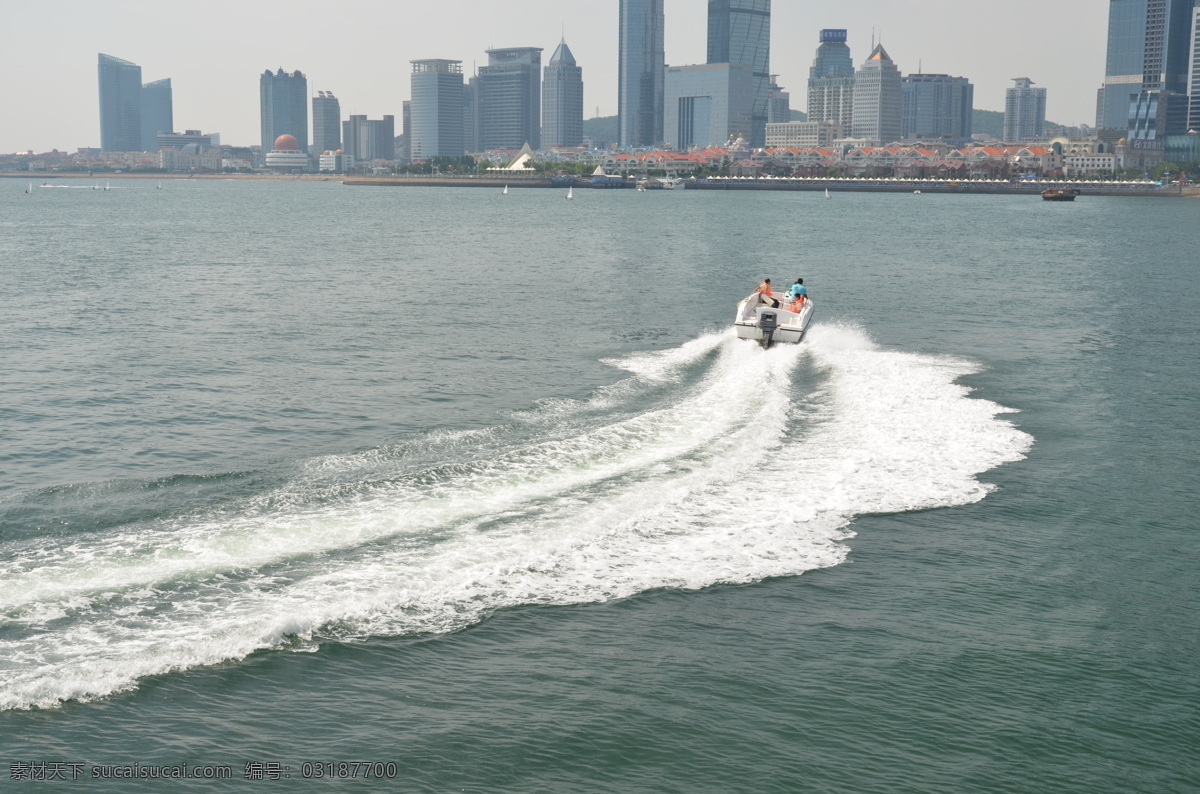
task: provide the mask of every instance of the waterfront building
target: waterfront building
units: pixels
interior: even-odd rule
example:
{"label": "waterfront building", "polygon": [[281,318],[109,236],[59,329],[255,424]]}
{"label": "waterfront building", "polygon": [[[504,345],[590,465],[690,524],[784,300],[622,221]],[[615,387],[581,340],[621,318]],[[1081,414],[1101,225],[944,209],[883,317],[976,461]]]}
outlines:
{"label": "waterfront building", "polygon": [[954,145],[960,145],[970,139],[972,132],[973,100],[973,87],[967,78],[938,74],[910,74],[902,78],[902,137],[907,140],[944,140]]}
{"label": "waterfront building", "polygon": [[213,172],[220,170],[223,166],[221,149],[218,147],[189,144],[179,148],[167,147],[158,149],[159,167],[167,172],[190,172],[194,171]]}
{"label": "waterfront building", "polygon": [[292,134],[281,134],[273,143],[270,151],[264,155],[266,168],[284,173],[297,173],[309,170],[309,162],[308,155],[301,149],[299,141]]}
{"label": "waterfront building", "polygon": [[777,81],[778,75],[772,75],[770,80],[767,123],[785,123],[791,121],[790,94],[783,87],[779,86]]}
{"label": "waterfront building", "polygon": [[1194,42],[1192,31],[1196,13],[1194,0],[1110,0],[1106,74],[1097,105],[1097,128],[1126,130],[1132,150],[1161,153],[1165,136],[1185,132],[1188,121],[1188,76],[1189,58]]}
{"label": "waterfront building", "polygon": [[260,109],[262,150],[264,154],[272,150],[274,144],[280,136],[289,135],[295,139],[301,152],[307,152],[309,139],[308,112],[309,96],[307,78],[298,70],[292,73],[286,73],[280,68],[276,73],[266,70],[260,77]]}
{"label": "waterfront building", "polygon": [[340,110],[340,102],[332,92],[318,91],[316,96],[312,98],[313,150],[319,155],[325,152],[334,152],[342,148],[342,126]]}
{"label": "waterfront building", "polygon": [[880,146],[900,140],[902,136],[902,116],[903,92],[900,71],[880,43],[855,73],[853,93],[853,117],[851,127],[851,136],[856,139],[874,141]]}
{"label": "waterfront building", "polygon": [[481,149],[506,148],[518,149],[528,142],[534,150],[540,148],[541,124],[541,48],[524,47],[488,50],[488,66],[479,68],[477,73],[479,133]]}
{"label": "waterfront building", "polygon": [[398,153],[398,158],[401,163],[407,164],[412,162],[411,147],[412,134],[411,115],[411,101],[407,100],[402,103],[402,134],[400,137],[402,142],[400,150]]}
{"label": "waterfront building", "polygon": [[765,128],[768,121],[768,108],[770,97],[770,32],[771,0],[708,0],[708,39],[707,64],[732,63],[745,64],[751,67],[753,81],[751,123],[747,131],[752,148],[761,148],[765,143]]}
{"label": "waterfront building", "polygon": [[1024,77],[1014,79],[1014,86],[1007,89],[1004,115],[1003,138],[1005,142],[1014,143],[1026,142],[1044,137],[1045,125],[1046,89],[1033,87],[1033,81]]}
{"label": "waterfront building", "polygon": [[141,85],[141,106],[142,150],[150,152],[158,151],[157,137],[159,133],[174,131],[173,118],[173,104],[171,80],[168,78]]}
{"label": "waterfront building", "polygon": [[410,114],[410,128],[406,133],[410,149],[409,153],[411,161],[421,161],[438,156],[458,157],[464,154],[463,135],[463,78],[460,60],[441,59],[412,60]]}
{"label": "waterfront building", "polygon": [[100,53],[98,57],[99,103],[101,152],[126,152],[143,151],[141,112],[142,88],[141,67],[130,62]]}
{"label": "waterfront building", "polygon": [[478,77],[472,76],[465,83],[463,87],[463,143],[465,152],[481,152],[480,131]]}
{"label": "waterfront building", "polygon": [[347,173],[354,171],[356,165],[353,157],[340,150],[326,152],[320,155],[318,159],[318,170],[322,172]]}
{"label": "waterfront building", "polygon": [[827,121],[794,121],[781,123],[768,123],[766,131],[766,148],[806,148],[827,147],[844,135],[844,129],[840,123]]}
{"label": "waterfront building", "polygon": [[182,134],[170,131],[156,133],[153,149],[148,147],[147,151],[157,151],[163,148],[171,148],[183,151],[188,145],[193,145],[206,148],[220,146],[219,134],[204,134],[199,130],[186,130]]}
{"label": "waterfront building", "polygon": [[583,89],[582,72],[564,39],[552,56],[544,71],[542,125],[542,144],[543,148],[566,147],[577,147],[583,144]]}
{"label": "waterfront building", "polygon": [[1189,108],[1187,122],[1187,132],[1200,132],[1200,2],[1193,9],[1190,47],[1187,92],[1189,100]]}
{"label": "waterfront building", "polygon": [[839,123],[849,131],[853,120],[853,96],[855,70],[847,42],[847,31],[843,29],[825,29],[820,32],[820,43],[810,73],[807,88],[807,120],[812,121],[829,121]]}
{"label": "waterfront building", "polygon": [[665,65],[663,0],[619,0],[618,129],[619,145],[626,148],[651,146],[663,140],[664,74]]}
{"label": "waterfront building", "polygon": [[752,124],[754,80],[752,66],[733,62],[712,64],[670,67],[665,70],[665,95],[664,130],[667,144],[681,153],[694,146],[705,147],[722,144],[733,137],[741,137]]}
{"label": "waterfront building", "polygon": [[366,115],[351,115],[347,121],[343,123],[343,152],[357,162],[376,160],[386,160],[390,161],[395,159],[395,129],[394,116],[386,115],[379,120],[368,119]]}

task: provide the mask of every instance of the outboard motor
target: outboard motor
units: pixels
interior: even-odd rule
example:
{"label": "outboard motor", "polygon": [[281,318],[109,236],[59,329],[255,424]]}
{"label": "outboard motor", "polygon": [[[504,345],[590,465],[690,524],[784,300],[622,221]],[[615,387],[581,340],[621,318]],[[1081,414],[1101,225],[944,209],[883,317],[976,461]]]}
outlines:
{"label": "outboard motor", "polygon": [[778,320],[777,313],[773,311],[761,311],[759,315],[758,326],[762,332],[762,338],[761,342],[763,349],[769,349],[772,343],[773,336],[778,324]]}

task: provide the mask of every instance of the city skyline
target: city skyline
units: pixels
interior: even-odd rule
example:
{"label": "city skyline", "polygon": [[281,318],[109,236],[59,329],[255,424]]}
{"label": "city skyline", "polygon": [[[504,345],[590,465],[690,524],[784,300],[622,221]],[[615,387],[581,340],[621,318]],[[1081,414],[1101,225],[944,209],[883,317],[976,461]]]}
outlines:
{"label": "city skyline", "polygon": [[[19,6],[6,13],[6,46],[0,49],[0,64],[12,76],[13,110],[0,125],[0,153],[100,146],[95,76],[96,52],[106,52],[142,66],[144,82],[172,79],[175,127],[218,131],[226,144],[248,146],[259,142],[258,77],[267,69],[300,70],[309,77],[309,92],[330,91],[340,97],[343,114],[400,115],[403,101],[409,99],[409,61],[428,58],[459,59],[467,75],[486,63],[486,50],[497,47],[542,47],[551,53],[564,34],[587,77],[584,100],[585,118],[617,114],[617,3],[566,7],[548,0],[525,0],[500,7],[482,0],[447,0],[434,11],[411,12],[377,0],[357,0],[346,9],[354,19],[369,22],[364,35],[333,38],[318,35],[311,23],[322,6],[295,0],[295,13],[286,19],[218,0],[206,12],[239,24],[220,26],[220,34],[185,39],[156,32],[189,28],[184,15],[136,0],[114,9],[74,0],[65,0],[51,25],[33,7]],[[973,20],[964,35],[942,36],[931,18],[961,19],[961,5],[945,0],[912,0],[901,9],[880,0],[817,1],[773,4],[771,71],[792,88],[792,107],[805,107],[804,88],[820,28],[846,28],[857,61],[871,51],[872,29],[907,74],[919,70],[964,75],[975,85],[975,106],[1000,111],[1013,74],[1025,74],[1049,90],[1048,118],[1066,124],[1094,123],[1096,91],[1104,80],[1108,4],[1100,0],[1062,0],[1052,6],[1017,0],[995,19]],[[703,64],[707,59],[707,3],[702,0],[665,0],[666,62],[671,65]],[[1029,30],[1022,11],[1040,14],[1037,30]],[[53,48],[38,31],[55,34]],[[1071,58],[1061,57],[1068,40]],[[457,24],[437,24],[444,16]]]}

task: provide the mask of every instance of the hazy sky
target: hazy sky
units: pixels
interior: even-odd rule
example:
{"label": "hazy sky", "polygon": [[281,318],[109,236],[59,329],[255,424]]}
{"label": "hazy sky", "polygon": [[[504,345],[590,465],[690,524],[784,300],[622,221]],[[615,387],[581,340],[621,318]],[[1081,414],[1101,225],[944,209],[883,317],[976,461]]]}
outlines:
{"label": "hazy sky", "polygon": [[[343,114],[401,115],[401,103],[409,97],[409,60],[427,58],[460,59],[466,71],[486,63],[486,48],[540,46],[546,63],[563,33],[584,73],[586,117],[617,113],[617,0],[325,0],[168,2],[144,0],[60,0],[50,3],[4,0],[0,8],[0,69],[7,93],[0,118],[0,153],[99,146],[97,52],[140,64],[144,82],[172,78],[175,127],[221,133],[222,144],[251,145],[259,141],[258,76],[266,69],[300,70],[308,76],[310,91],[330,90],[340,98]],[[791,95],[792,108],[805,109],[805,85],[821,28],[846,28],[856,64],[868,57],[873,29],[903,73],[923,72],[966,76],[974,83],[976,108],[1003,111],[1004,92],[1013,78],[1026,76],[1048,89],[1047,118],[1066,124],[1094,123],[1096,90],[1103,80],[1108,4],[1105,0],[1013,0],[992,4],[947,0],[777,0],[773,1],[771,69]],[[666,0],[666,62],[676,65],[705,62],[707,25],[705,0]]]}

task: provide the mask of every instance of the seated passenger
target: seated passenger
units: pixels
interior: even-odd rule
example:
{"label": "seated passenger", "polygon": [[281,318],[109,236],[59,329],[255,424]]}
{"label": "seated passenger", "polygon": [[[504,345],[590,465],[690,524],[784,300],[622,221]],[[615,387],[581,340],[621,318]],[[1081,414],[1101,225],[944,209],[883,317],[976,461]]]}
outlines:
{"label": "seated passenger", "polygon": [[790,294],[793,299],[799,295],[807,295],[807,290],[803,283],[803,278],[798,278],[790,289]]}
{"label": "seated passenger", "polygon": [[797,313],[801,312],[806,302],[806,296],[802,294],[793,295],[793,300],[789,303],[787,308],[791,311]]}
{"label": "seated passenger", "polygon": [[762,302],[772,308],[779,308],[779,301],[773,298],[771,294],[771,278],[766,278],[758,287],[756,291],[762,294]]}

